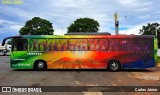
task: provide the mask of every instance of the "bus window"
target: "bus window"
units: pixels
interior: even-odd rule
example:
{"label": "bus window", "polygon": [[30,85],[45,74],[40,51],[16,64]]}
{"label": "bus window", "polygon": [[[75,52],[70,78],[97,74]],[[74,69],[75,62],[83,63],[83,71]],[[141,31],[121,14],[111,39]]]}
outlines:
{"label": "bus window", "polygon": [[37,50],[38,39],[29,39],[29,50],[32,51],[37,51],[38,49]]}
{"label": "bus window", "polygon": [[28,44],[26,39],[17,39],[19,40],[15,40],[15,42],[13,46],[13,50],[16,51],[27,51],[28,47]]}
{"label": "bus window", "polygon": [[132,51],[133,49],[134,53],[138,53],[141,54],[143,51],[143,46],[144,48],[143,43],[144,41],[138,38],[134,38],[132,42]]}
{"label": "bus window", "polygon": [[29,50],[32,51],[46,51],[47,49],[47,44],[46,39],[30,39],[29,42]]}
{"label": "bus window", "polygon": [[131,42],[131,40],[129,39],[110,39],[109,50],[114,51],[127,51],[131,50],[130,48]]}
{"label": "bus window", "polygon": [[141,47],[143,48],[143,52],[146,54],[152,55],[151,56],[154,54],[149,54],[150,53],[154,53],[152,51],[154,50],[154,46],[153,41],[149,39],[144,39],[146,40],[142,40],[143,42]]}
{"label": "bus window", "polygon": [[47,43],[48,42],[47,48],[48,46],[48,51],[66,51],[67,49],[67,39],[48,39]]}
{"label": "bus window", "polygon": [[89,42],[89,50],[93,50],[104,51],[108,50],[108,40],[106,39],[90,39]]}
{"label": "bus window", "polygon": [[38,43],[39,41],[38,46],[38,51],[47,51],[47,43],[46,39],[38,39]]}
{"label": "bus window", "polygon": [[68,46],[69,50],[78,51],[84,51],[88,50],[88,43],[87,39],[69,39],[69,43]]}
{"label": "bus window", "polygon": [[66,51],[67,49],[67,39],[59,39],[59,43],[60,43],[59,47],[61,51]]}

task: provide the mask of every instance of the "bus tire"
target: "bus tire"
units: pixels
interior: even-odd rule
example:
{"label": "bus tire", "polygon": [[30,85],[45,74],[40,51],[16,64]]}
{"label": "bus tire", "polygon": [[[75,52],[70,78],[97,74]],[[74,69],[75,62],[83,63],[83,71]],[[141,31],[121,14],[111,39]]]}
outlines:
{"label": "bus tire", "polygon": [[121,69],[121,65],[120,61],[116,60],[110,60],[108,63],[107,69],[108,67],[109,71],[115,72],[120,70]]}
{"label": "bus tire", "polygon": [[38,60],[36,61],[35,61],[34,65],[34,69],[38,71],[43,71],[47,69],[47,63],[43,60]]}

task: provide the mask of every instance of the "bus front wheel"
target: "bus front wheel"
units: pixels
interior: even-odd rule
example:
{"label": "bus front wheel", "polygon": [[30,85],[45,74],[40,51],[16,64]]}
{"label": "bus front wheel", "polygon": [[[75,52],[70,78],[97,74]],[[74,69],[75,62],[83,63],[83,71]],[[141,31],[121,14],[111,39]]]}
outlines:
{"label": "bus front wheel", "polygon": [[111,60],[108,62],[108,66],[107,66],[109,70],[110,71],[115,72],[119,70],[120,70],[121,66],[120,62],[117,60]]}
{"label": "bus front wheel", "polygon": [[36,60],[38,61],[35,61],[34,65],[34,69],[38,71],[43,71],[47,69],[47,65],[45,61],[41,60]]}

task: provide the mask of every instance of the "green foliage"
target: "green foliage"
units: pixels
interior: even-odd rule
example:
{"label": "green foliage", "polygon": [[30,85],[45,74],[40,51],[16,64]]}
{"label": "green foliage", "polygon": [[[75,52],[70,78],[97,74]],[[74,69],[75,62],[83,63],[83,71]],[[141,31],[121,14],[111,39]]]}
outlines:
{"label": "green foliage", "polygon": [[158,55],[157,60],[157,61],[160,65],[160,57]]}
{"label": "green foliage", "polygon": [[[157,35],[158,39],[157,37],[158,41],[158,47],[160,47],[160,28],[159,25],[160,27],[160,24],[158,23],[148,23],[147,26],[142,26],[142,29],[140,29],[140,34],[145,35],[156,35],[156,29],[157,31]],[[157,27],[158,27],[159,27],[158,29]]]}
{"label": "green foliage", "polygon": [[25,26],[21,28],[19,32],[21,36],[22,35],[53,35],[54,31],[52,24],[52,23],[49,22],[51,21],[48,21],[39,17],[35,17],[25,23]]}
{"label": "green foliage", "polygon": [[98,32],[99,28],[100,25],[99,25],[98,21],[95,20],[90,18],[80,18],[78,19],[68,27],[68,32],[67,30],[68,34],[70,32]]}
{"label": "green foliage", "polygon": [[[147,26],[143,26],[141,30],[140,28],[140,34],[145,35],[155,35],[156,33],[156,29],[159,25],[160,27],[160,24],[156,23],[152,23],[151,25],[149,22]],[[157,31],[158,35],[160,35],[159,31],[160,33],[160,28],[157,29],[158,33]]]}

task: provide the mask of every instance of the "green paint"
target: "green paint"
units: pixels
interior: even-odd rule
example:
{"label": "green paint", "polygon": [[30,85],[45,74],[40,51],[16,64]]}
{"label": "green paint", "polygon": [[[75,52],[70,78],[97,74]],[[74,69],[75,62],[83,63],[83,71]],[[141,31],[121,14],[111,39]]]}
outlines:
{"label": "green paint", "polygon": [[156,62],[157,60],[157,56],[158,46],[157,39],[158,38],[154,37],[154,58]]}

